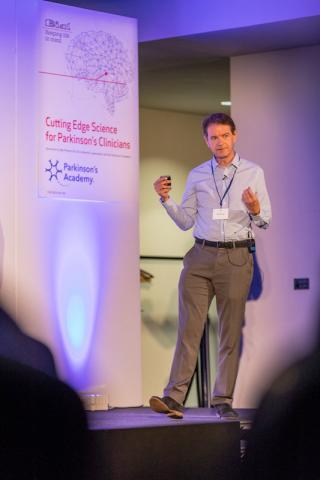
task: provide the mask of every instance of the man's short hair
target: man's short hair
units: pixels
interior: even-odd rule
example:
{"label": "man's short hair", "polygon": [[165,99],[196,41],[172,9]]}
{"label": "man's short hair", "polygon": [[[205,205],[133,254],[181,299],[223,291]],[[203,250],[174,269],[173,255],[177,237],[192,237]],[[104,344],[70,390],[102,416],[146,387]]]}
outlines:
{"label": "man's short hair", "polygon": [[207,137],[208,135],[207,130],[210,124],[216,124],[229,125],[232,133],[233,134],[235,133],[236,129],[235,123],[229,115],[222,113],[214,113],[203,119],[202,126],[204,136]]}

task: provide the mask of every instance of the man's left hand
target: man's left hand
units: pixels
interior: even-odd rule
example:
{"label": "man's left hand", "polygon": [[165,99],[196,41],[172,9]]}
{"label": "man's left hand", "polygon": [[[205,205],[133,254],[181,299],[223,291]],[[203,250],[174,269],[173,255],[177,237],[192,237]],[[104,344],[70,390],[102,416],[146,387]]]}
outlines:
{"label": "man's left hand", "polygon": [[254,215],[258,215],[260,212],[260,203],[257,196],[252,190],[249,186],[248,188],[244,190],[242,195],[242,199],[246,206],[250,214]]}

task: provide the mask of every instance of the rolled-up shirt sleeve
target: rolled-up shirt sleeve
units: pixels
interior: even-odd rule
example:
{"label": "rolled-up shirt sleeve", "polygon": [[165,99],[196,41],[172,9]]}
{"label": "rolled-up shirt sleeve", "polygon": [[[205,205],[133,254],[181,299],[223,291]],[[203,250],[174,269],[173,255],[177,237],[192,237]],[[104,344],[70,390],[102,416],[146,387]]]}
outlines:
{"label": "rolled-up shirt sleeve", "polygon": [[187,180],[185,192],[184,192],[181,204],[179,206],[171,197],[165,202],[161,202],[168,214],[180,229],[187,230],[193,227],[195,223],[195,219],[197,211],[197,201],[195,188],[195,184],[192,178],[192,172],[190,172]]}

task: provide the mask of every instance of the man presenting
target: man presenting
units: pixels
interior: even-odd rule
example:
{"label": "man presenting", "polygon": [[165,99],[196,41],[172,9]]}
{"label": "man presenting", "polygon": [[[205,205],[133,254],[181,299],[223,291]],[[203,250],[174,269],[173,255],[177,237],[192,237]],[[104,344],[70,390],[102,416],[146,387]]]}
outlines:
{"label": "man presenting", "polygon": [[179,324],[177,342],[169,380],[162,398],[154,396],[150,398],[150,407],[155,411],[176,418],[183,418],[183,404],[196,364],[199,347],[211,301],[215,295],[219,322],[219,339],[217,375],[211,401],[211,406],[219,418],[236,418],[237,414],[232,407],[233,393],[238,372],[240,339],[245,310],[245,306],[253,274],[253,262],[252,253],[256,250],[252,225],[264,229],[268,227],[271,219],[271,207],[262,169],[257,165],[242,158],[234,149],[237,137],[236,127],[230,116],[216,112],[203,120],[203,131],[205,142],[213,154],[213,158],[190,171],[181,205],[176,204],[169,194],[171,186],[166,177],[161,177],[155,181],[154,187],[164,208],[176,224],[184,231],[193,227],[195,243],[184,257],[184,264],[179,283]]}

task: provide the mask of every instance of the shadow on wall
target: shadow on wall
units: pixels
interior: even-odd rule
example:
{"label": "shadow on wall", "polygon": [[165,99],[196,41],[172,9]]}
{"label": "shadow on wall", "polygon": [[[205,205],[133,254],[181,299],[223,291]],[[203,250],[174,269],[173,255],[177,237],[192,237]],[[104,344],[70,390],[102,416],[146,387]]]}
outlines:
{"label": "shadow on wall", "polygon": [[[176,291],[171,294],[167,311],[168,312],[160,321],[154,320],[154,310],[156,307],[155,303],[150,299],[144,299],[142,306],[142,320],[149,332],[158,341],[161,346],[167,349],[173,348],[176,342],[177,322],[176,299]],[[151,285],[145,286],[144,284],[143,288],[151,288]]]}
{"label": "shadow on wall", "polygon": [[[247,301],[255,301],[259,299],[262,294],[263,288],[263,282],[262,273],[258,262],[256,253],[253,253],[253,265],[254,267],[253,272],[253,276],[248,296]],[[243,334],[242,332],[240,343],[240,355],[241,357],[244,347],[244,343]],[[246,318],[244,318],[243,325],[242,327],[244,327],[246,323]]]}
{"label": "shadow on wall", "polygon": [[[178,325],[178,305],[177,301],[178,295],[177,286],[177,282],[173,283],[175,275],[178,279],[178,275],[175,271],[169,270],[168,276],[162,276],[156,273],[145,282],[141,284],[142,296],[142,321],[150,336],[155,339],[158,345],[166,350],[171,350],[175,348]],[[215,301],[213,301],[209,311],[210,325],[210,353],[211,375],[216,371],[217,353],[217,338],[218,322]],[[256,254],[254,252],[253,257],[254,267],[253,276],[248,297],[248,301],[256,301],[261,297],[263,289],[263,278]],[[243,337],[241,337],[240,356],[243,350]],[[156,283],[159,276],[162,283]],[[152,268],[149,264],[146,268]],[[151,272],[154,273],[155,266]],[[245,320],[243,326],[245,325]]]}
{"label": "shadow on wall", "polygon": [[263,282],[262,275],[258,262],[257,258],[256,253],[253,253],[253,259],[254,265],[253,276],[252,280],[248,297],[247,301],[257,300],[259,299],[262,293],[263,289]]}
{"label": "shadow on wall", "polygon": [[[146,282],[141,283],[141,288],[144,293],[148,293],[148,295],[142,295],[142,322],[152,337],[156,339],[160,346],[166,349],[171,349],[175,346],[178,327],[178,283],[181,270],[180,264],[177,271],[169,271],[169,277],[165,280],[166,284],[161,285],[160,295],[157,291],[159,284],[154,283],[153,278],[158,279],[156,274]],[[214,352],[216,352],[216,345],[217,325],[218,321],[215,301],[213,300],[208,313],[210,320],[210,329],[212,333],[214,344]],[[171,280],[176,278],[176,282]],[[164,290],[161,289],[164,285]]]}

